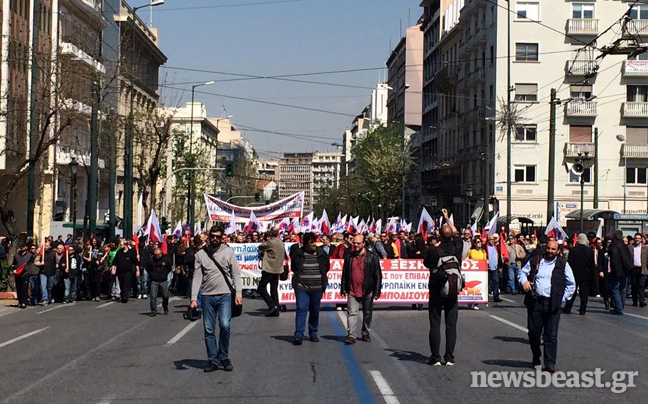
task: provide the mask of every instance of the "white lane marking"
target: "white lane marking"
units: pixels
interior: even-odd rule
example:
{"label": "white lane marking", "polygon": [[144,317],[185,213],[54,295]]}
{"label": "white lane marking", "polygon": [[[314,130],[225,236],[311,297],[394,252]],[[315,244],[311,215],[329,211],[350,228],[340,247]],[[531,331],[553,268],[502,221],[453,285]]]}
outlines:
{"label": "white lane marking", "polygon": [[503,297],[500,296],[500,299],[507,302],[512,303],[517,303],[516,301]]}
{"label": "white lane marking", "polygon": [[103,398],[95,404],[111,404],[114,399],[114,396],[112,395],[110,395]]}
{"label": "white lane marking", "polygon": [[97,308],[101,308],[111,305],[115,303],[114,301],[110,301],[112,302],[108,302],[101,305],[97,306]]}
{"label": "white lane marking", "polygon": [[31,332],[1,343],[0,344],[0,348],[2,348],[16,342],[26,338],[30,337],[39,333],[51,327],[48,326]]}
{"label": "white lane marking", "polygon": [[624,315],[627,315],[633,317],[642,319],[647,320],[648,320],[648,317],[646,317],[638,315],[625,312],[624,311]]}
{"label": "white lane marking", "polygon": [[170,346],[174,344],[179,340],[186,334],[194,327],[199,323],[196,321],[192,322],[185,327],[177,334],[170,340],[167,342],[165,346]]}
{"label": "white lane marking", "polygon": [[37,314],[41,314],[55,310],[61,308],[66,307],[73,306],[76,304],[74,303],[70,303],[68,304],[62,304],[58,306],[47,309],[36,313]]}
{"label": "white lane marking", "polygon": [[519,330],[523,332],[528,332],[527,328],[524,327],[512,322],[497,316],[493,315],[489,315],[489,317],[508,325]]}
{"label": "white lane marking", "polygon": [[18,397],[23,395],[46,381],[56,378],[62,373],[67,371],[75,366],[90,355],[106,347],[125,335],[148,323],[151,319],[149,318],[136,324],[130,328],[126,330],[84,353],[66,364],[52,371],[45,376],[29,384],[17,392],[8,397],[4,398],[0,403],[14,403]]}
{"label": "white lane marking", "polygon": [[374,380],[378,388],[384,399],[387,404],[401,404],[397,398],[394,394],[392,389],[382,375],[380,371],[374,370],[370,370],[369,372]]}

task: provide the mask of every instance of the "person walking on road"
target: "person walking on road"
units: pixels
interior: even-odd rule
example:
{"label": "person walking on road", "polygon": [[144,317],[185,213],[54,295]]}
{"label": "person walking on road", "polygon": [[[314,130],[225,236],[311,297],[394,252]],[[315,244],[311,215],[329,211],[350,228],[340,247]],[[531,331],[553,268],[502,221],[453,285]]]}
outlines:
{"label": "person walking on road", "polygon": [[111,274],[117,277],[120,287],[120,295],[122,303],[127,303],[130,295],[133,268],[135,268],[135,276],[139,278],[139,263],[135,249],[131,249],[129,246],[129,240],[121,239],[119,244],[120,248],[116,253],[112,263],[112,267]]}
{"label": "person walking on road", "polygon": [[347,297],[347,337],[344,344],[350,345],[355,344],[359,308],[362,307],[363,314],[362,327],[362,341],[371,342],[370,332],[371,328],[373,307],[373,301],[380,298],[382,282],[382,275],[379,258],[377,254],[365,248],[364,236],[360,234],[354,237],[353,244],[353,251],[345,255],[341,281],[341,293],[343,297]]}
{"label": "person walking on road", "polygon": [[633,268],[630,274],[631,286],[632,305],[635,306],[645,307],[647,304],[645,300],[646,275],[648,275],[648,245],[644,245],[642,233],[636,233],[633,242],[629,247],[633,262]]}
{"label": "person walking on road", "polygon": [[[272,227],[267,234],[268,240],[260,244],[258,248],[259,254],[262,261],[262,272],[261,277],[257,291],[263,298],[269,309],[265,317],[278,317],[280,313],[278,290],[279,277],[284,271],[283,267],[284,259],[286,255],[284,244],[278,236],[278,228]],[[267,289],[268,283],[270,286],[270,294]]]}
{"label": "person walking on road", "polygon": [[[35,258],[33,253],[30,250],[31,244],[27,244],[20,247],[18,253],[14,255],[11,268],[15,276],[15,282],[18,301],[18,304],[21,309],[25,309],[28,302],[28,296],[30,272],[28,267],[32,264]],[[16,272],[20,270],[20,274]],[[32,293],[36,293],[35,289]]]}
{"label": "person walking on road", "polygon": [[[456,228],[450,220],[446,209],[441,209],[446,223],[440,230],[441,243],[438,247],[429,249],[423,264],[430,270],[429,295],[429,321],[430,325],[429,340],[431,355],[428,364],[434,366],[442,366],[440,351],[441,335],[440,331],[441,323],[441,312],[443,311],[445,316],[446,336],[446,346],[444,359],[446,366],[453,366],[455,362],[454,352],[456,344],[457,333],[456,329],[458,318],[458,295],[442,297],[442,289],[446,281],[447,271],[442,268],[453,264],[460,272],[461,266],[461,257],[463,253],[464,242],[459,236],[455,237]],[[448,264],[444,264],[447,260]]]}
{"label": "person walking on road", "polygon": [[544,338],[544,369],[551,373],[555,373],[557,360],[557,340],[561,309],[561,304],[569,300],[575,292],[576,283],[571,267],[567,262],[558,256],[559,244],[555,241],[549,241],[544,256],[529,261],[518,274],[518,279],[526,294],[524,303],[527,308],[528,320],[528,333],[532,354],[533,366],[537,368],[541,367],[541,334]]}
{"label": "person walking on road", "polygon": [[[577,290],[580,297],[580,302],[579,315],[585,315],[587,307],[590,290],[590,285],[594,279],[595,270],[594,255],[594,251],[590,246],[586,234],[582,233],[577,236],[577,245],[571,249],[567,260],[573,272],[575,278]],[[563,310],[563,314],[571,314],[571,310],[576,298],[576,293],[574,293],[571,299],[568,300]]]}
{"label": "person walking on road", "polygon": [[316,236],[312,233],[305,233],[302,239],[303,246],[296,248],[291,248],[291,271],[293,272],[292,283],[296,298],[296,312],[293,345],[299,346],[303,343],[306,321],[308,315],[308,329],[311,342],[320,342],[318,337],[320,304],[322,295],[326,290],[328,283],[328,272],[330,268],[330,261],[327,254],[320,248],[316,247]]}
{"label": "person walking on road", "polygon": [[148,263],[148,271],[150,282],[150,314],[153,318],[157,315],[157,299],[160,292],[162,296],[162,306],[165,315],[168,315],[169,291],[169,286],[167,278],[169,273],[173,270],[171,261],[167,256],[163,255],[161,249],[158,247],[153,250],[153,254]]}
{"label": "person walking on road", "polygon": [[633,265],[633,260],[629,249],[624,240],[622,231],[616,230],[613,234],[612,242],[608,249],[608,254],[610,261],[610,279],[611,297],[614,308],[611,312],[613,314],[622,315],[624,311],[625,307],[627,276],[632,271]]}
{"label": "person walking on road", "polygon": [[[227,245],[222,243],[223,233],[221,228],[214,226],[209,231],[209,245],[196,253],[195,258],[194,280],[192,286],[190,307],[193,311],[198,308],[197,298],[200,291],[203,316],[204,336],[209,364],[203,372],[212,372],[218,370],[221,365],[224,371],[233,371],[233,366],[229,357],[230,331],[230,324],[232,313],[232,292],[229,285],[234,285],[235,305],[243,305],[242,292],[243,285],[239,267],[234,251]],[[218,343],[216,342],[215,325],[217,316],[220,333]]]}

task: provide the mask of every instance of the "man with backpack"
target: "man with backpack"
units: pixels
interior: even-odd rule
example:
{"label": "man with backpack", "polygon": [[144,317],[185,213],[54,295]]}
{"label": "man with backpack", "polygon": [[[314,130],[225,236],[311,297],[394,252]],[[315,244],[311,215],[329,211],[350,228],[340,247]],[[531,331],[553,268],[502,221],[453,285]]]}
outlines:
{"label": "man with backpack", "polygon": [[519,271],[518,280],[527,294],[523,302],[527,308],[528,320],[528,335],[533,357],[533,366],[539,368],[541,364],[540,358],[541,354],[541,336],[544,332],[544,360],[545,370],[551,373],[555,373],[556,369],[558,329],[561,311],[561,304],[571,299],[575,289],[575,280],[570,264],[558,256],[559,244],[555,241],[550,241],[547,245],[544,255],[529,260],[525,266]]}
{"label": "man with backpack", "polygon": [[429,288],[430,292],[429,305],[429,316],[430,326],[429,339],[431,354],[428,364],[434,366],[442,366],[441,357],[439,352],[441,339],[440,329],[441,323],[441,312],[445,311],[446,339],[446,349],[444,360],[446,366],[453,366],[455,362],[454,353],[456,342],[456,330],[458,315],[458,296],[463,287],[464,282],[461,273],[461,257],[463,249],[463,240],[459,237],[454,237],[454,233],[457,231],[454,225],[450,220],[446,209],[441,209],[446,223],[440,230],[441,244],[435,248],[429,248],[423,263],[430,271],[430,277]]}

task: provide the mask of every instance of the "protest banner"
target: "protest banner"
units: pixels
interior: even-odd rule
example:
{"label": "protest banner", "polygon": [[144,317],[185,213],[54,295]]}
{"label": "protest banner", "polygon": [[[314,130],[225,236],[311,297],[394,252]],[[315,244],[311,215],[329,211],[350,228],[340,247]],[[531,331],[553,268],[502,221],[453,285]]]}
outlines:
{"label": "protest banner", "polygon": [[250,213],[254,211],[254,215],[260,222],[267,222],[279,220],[286,218],[300,218],[303,212],[304,192],[300,192],[273,203],[258,207],[243,207],[231,204],[208,194],[204,194],[206,205],[210,220],[217,222],[229,222],[232,214],[235,216],[236,223],[247,223],[251,217]]}

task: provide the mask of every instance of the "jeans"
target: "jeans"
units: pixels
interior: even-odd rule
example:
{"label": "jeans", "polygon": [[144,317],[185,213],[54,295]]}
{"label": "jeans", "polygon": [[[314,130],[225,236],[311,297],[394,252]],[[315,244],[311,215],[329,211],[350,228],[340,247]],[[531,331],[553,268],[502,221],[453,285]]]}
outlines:
{"label": "jeans", "polygon": [[631,282],[631,292],[633,305],[637,305],[639,303],[644,303],[645,299],[645,290],[646,276],[641,274],[641,267],[635,267],[632,271],[630,276]]}
{"label": "jeans", "polygon": [[444,358],[445,362],[454,362],[454,351],[456,343],[457,334],[456,329],[458,317],[458,298],[445,298],[441,296],[439,291],[431,290],[429,304],[429,320],[430,326],[429,341],[431,352],[431,363],[441,362],[440,350],[441,336],[440,328],[441,326],[441,312],[444,310],[446,330],[446,346]]}
{"label": "jeans", "polygon": [[617,276],[614,274],[610,274],[610,278],[611,298],[614,303],[615,309],[616,314],[622,314],[624,310],[625,306],[627,277],[625,275],[621,276]]}
{"label": "jeans", "polygon": [[[279,275],[266,272],[262,272],[262,274],[257,291],[262,297],[269,308],[278,307],[279,305],[278,291]],[[270,286],[270,295],[267,290],[267,289],[268,283]]]}
{"label": "jeans", "polygon": [[55,274],[51,274],[47,275],[42,273],[39,275],[40,279],[41,293],[42,303],[49,303],[51,298],[53,300],[52,290],[55,282]]}
{"label": "jeans", "polygon": [[499,271],[497,270],[489,270],[488,272],[491,283],[491,287],[494,299],[498,299],[500,291],[499,290]]}
{"label": "jeans", "polygon": [[577,293],[580,297],[580,304],[579,313],[583,314],[586,313],[587,306],[588,302],[590,287],[590,280],[582,281],[576,281],[577,292],[575,291],[571,299],[565,304],[563,312],[569,314],[576,299]]}
{"label": "jeans", "polygon": [[116,275],[112,276],[111,275],[111,280],[110,293],[112,293],[112,297],[116,299],[121,295],[121,289],[120,282],[117,276]]}
{"label": "jeans", "polygon": [[373,307],[373,293],[370,293],[361,297],[356,297],[349,295],[347,301],[347,335],[356,338],[356,333],[358,318],[358,312],[361,305],[362,307],[363,315],[362,328],[361,332],[363,336],[366,335],[370,335]]}
{"label": "jeans", "polygon": [[117,275],[119,282],[121,286],[121,299],[122,303],[127,303],[130,295],[131,287],[131,279],[132,277],[130,272],[125,272],[127,273],[122,273]]}
{"label": "jeans", "polygon": [[149,293],[149,287],[148,289],[149,280],[149,276],[145,269],[141,267],[140,270],[140,276],[137,280],[137,287],[140,295],[144,295]]}
{"label": "jeans", "polygon": [[515,283],[517,278],[518,270],[517,266],[514,264],[512,264],[508,266],[508,287],[511,292],[516,292],[517,290]]}
{"label": "jeans", "polygon": [[41,290],[40,275],[31,275],[29,278],[29,282],[31,290],[31,305],[35,305],[39,303],[41,299]]}
{"label": "jeans", "polygon": [[529,325],[528,333],[534,364],[539,364],[541,353],[541,334],[544,334],[544,367],[555,366],[557,358],[557,337],[561,311],[560,307],[550,310],[551,302],[551,298],[537,297],[528,313],[529,317],[528,325]]}
{"label": "jeans", "polygon": [[19,305],[27,305],[28,301],[29,279],[30,277],[29,273],[24,273],[20,276],[15,276],[15,283],[18,301]]}
{"label": "jeans", "polygon": [[295,290],[296,298],[296,307],[295,330],[294,337],[303,339],[305,330],[307,314],[308,316],[308,320],[309,336],[317,336],[319,324],[319,319],[320,305],[323,291],[311,291]]}
{"label": "jeans", "polygon": [[[222,360],[228,359],[229,342],[230,338],[231,302],[231,293],[219,295],[203,295],[202,300],[204,336],[208,359],[212,364],[220,365]],[[215,329],[216,315],[218,315],[219,335],[219,340],[217,345],[215,334]]]}
{"label": "jeans", "polygon": [[155,281],[151,281],[150,286],[150,307],[151,313],[157,313],[157,302],[158,292],[161,292],[162,298],[163,299],[162,303],[163,309],[168,310],[169,297],[168,282],[166,281],[161,282]]}
{"label": "jeans", "polygon": [[65,288],[65,292],[64,301],[70,303],[76,301],[77,293],[77,277],[69,277],[64,279]]}

